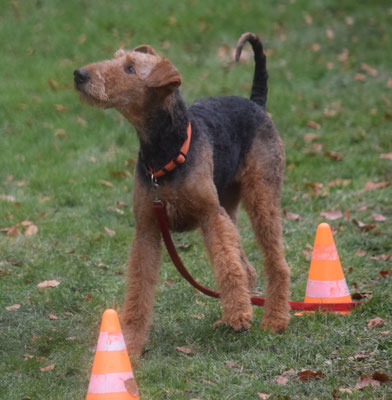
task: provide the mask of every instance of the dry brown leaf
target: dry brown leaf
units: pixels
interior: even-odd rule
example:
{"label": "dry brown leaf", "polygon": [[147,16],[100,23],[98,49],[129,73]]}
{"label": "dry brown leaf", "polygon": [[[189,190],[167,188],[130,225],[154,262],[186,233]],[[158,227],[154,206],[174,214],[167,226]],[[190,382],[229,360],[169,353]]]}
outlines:
{"label": "dry brown leaf", "polygon": [[115,235],[116,232],[112,230],[108,229],[110,228],[104,227],[105,232],[111,237]]}
{"label": "dry brown leaf", "polygon": [[237,361],[227,361],[225,364],[228,368],[232,368],[236,366],[238,363]]}
{"label": "dry brown leaf", "polygon": [[177,346],[176,349],[181,352],[187,354],[196,354],[196,351],[190,348],[186,347],[181,347]]}
{"label": "dry brown leaf", "polygon": [[389,79],[388,77],[387,84],[387,88],[392,88],[392,77],[390,77]]}
{"label": "dry brown leaf", "polygon": [[17,225],[16,225],[12,227],[8,230],[7,235],[9,237],[16,237],[20,235],[21,234],[19,230]]}
{"label": "dry brown leaf", "polygon": [[328,157],[332,159],[337,161],[341,161],[343,159],[343,155],[340,153],[332,151],[326,151],[325,154]]}
{"label": "dry brown leaf", "polygon": [[370,328],[376,327],[380,327],[384,326],[385,322],[382,318],[378,317],[375,318],[371,319],[368,320],[368,322],[367,327]]}
{"label": "dry brown leaf", "polygon": [[350,26],[353,25],[354,21],[353,17],[349,16],[345,17],[345,23]]}
{"label": "dry brown leaf", "polygon": [[345,388],[339,388],[339,391],[343,393],[353,394],[351,393],[353,393],[352,390],[353,389]]}
{"label": "dry brown leaf", "polygon": [[368,253],[364,250],[359,249],[359,251],[358,249],[355,253],[355,256],[360,257],[362,257],[366,255]]}
{"label": "dry brown leaf", "polygon": [[25,229],[24,235],[27,236],[32,236],[38,233],[38,227],[36,225],[32,224],[31,225],[30,224],[26,230]]}
{"label": "dry brown leaf", "polygon": [[56,129],[54,133],[54,136],[61,139],[65,138],[67,135],[66,136],[66,131],[63,129]]}
{"label": "dry brown leaf", "polygon": [[298,372],[297,375],[302,382],[305,382],[310,380],[317,379],[325,377],[321,370],[315,372],[308,370],[303,370],[305,371]]}
{"label": "dry brown leaf", "polygon": [[269,398],[270,398],[271,394],[259,393],[257,393],[259,397],[259,399],[265,400]]}
{"label": "dry brown leaf", "polygon": [[387,253],[384,253],[386,254],[382,254],[377,256],[371,256],[370,259],[372,260],[381,261],[379,260],[383,261],[387,261],[391,258],[391,254]]}
{"label": "dry brown leaf", "polygon": [[362,63],[361,65],[361,69],[367,73],[372,76],[376,76],[378,73],[376,69],[368,65],[369,64]]}
{"label": "dry brown leaf", "polygon": [[280,385],[286,385],[288,382],[288,378],[286,376],[280,375],[279,376],[275,378],[275,382],[279,384]]}
{"label": "dry brown leaf", "polygon": [[45,280],[37,285],[37,287],[41,288],[52,287],[56,287],[62,283],[56,280]]}
{"label": "dry brown leaf", "polygon": [[53,370],[55,368],[55,364],[52,364],[45,367],[41,368],[40,367],[40,371],[45,372]]}
{"label": "dry brown leaf", "polygon": [[307,14],[305,14],[304,17],[304,19],[307,25],[312,25],[313,21],[311,16]]}
{"label": "dry brown leaf", "polygon": [[363,376],[359,378],[357,383],[355,387],[357,390],[361,389],[365,387],[371,386],[375,387],[380,386],[380,382],[374,379],[369,376]]}
{"label": "dry brown leaf", "polygon": [[58,112],[67,112],[68,110],[68,108],[61,104],[57,104],[56,103],[55,108]]}
{"label": "dry brown leaf", "polygon": [[383,270],[379,271],[380,275],[384,278],[388,278],[389,274],[389,271],[387,270]]}
{"label": "dry brown leaf", "polygon": [[372,378],[380,382],[385,383],[390,381],[390,379],[388,375],[381,373],[377,371],[375,371],[372,376]]}
{"label": "dry brown leaf", "polygon": [[387,218],[384,216],[380,214],[376,213],[372,213],[372,216],[375,221],[381,222],[386,220]]}
{"label": "dry brown leaf", "polygon": [[7,306],[4,308],[8,311],[11,311],[19,309],[22,306],[19,304],[15,304],[11,306]]}
{"label": "dry brown leaf", "polygon": [[337,58],[338,58],[338,60],[342,62],[347,61],[349,54],[349,52],[347,48],[345,48],[345,50],[344,48],[340,54],[339,54]]}
{"label": "dry brown leaf", "polygon": [[58,320],[58,318],[55,314],[50,313],[49,312],[48,317],[53,320]]}
{"label": "dry brown leaf", "polygon": [[366,80],[366,76],[365,75],[360,73],[356,73],[354,76],[354,80],[361,82],[364,82]]}
{"label": "dry brown leaf", "polygon": [[290,220],[294,220],[297,221],[301,219],[301,216],[298,214],[293,213],[289,212],[288,213],[285,209],[284,212],[284,214],[286,218]]}
{"label": "dry brown leaf", "polygon": [[320,135],[318,135],[314,133],[308,133],[304,135],[304,139],[306,143],[310,143],[314,140],[320,137],[318,136]]}
{"label": "dry brown leaf", "polygon": [[128,392],[129,393],[133,396],[138,397],[139,395],[139,390],[135,379],[134,378],[130,378],[124,382],[125,387]]}
{"label": "dry brown leaf", "polygon": [[84,34],[82,34],[79,36],[78,41],[81,45],[82,44],[86,41],[87,37],[86,34],[82,33]]}
{"label": "dry brown leaf", "polygon": [[313,43],[310,47],[311,51],[316,52],[318,52],[319,51],[321,47],[319,43]]}
{"label": "dry brown leaf", "polygon": [[78,116],[76,119],[76,122],[82,126],[85,126],[83,127],[87,126],[87,121],[82,118]]}
{"label": "dry brown leaf", "polygon": [[335,220],[341,218],[343,215],[341,211],[339,210],[331,210],[329,211],[322,212],[321,211],[320,216],[322,216],[329,220]]}
{"label": "dry brown leaf", "polygon": [[114,187],[112,186],[114,185],[110,182],[106,180],[99,180],[99,183],[103,186],[110,188]]}
{"label": "dry brown leaf", "polygon": [[349,179],[345,179],[337,178],[332,181],[328,183],[328,186],[332,187],[337,186],[346,186],[350,184],[351,182],[351,180]]}
{"label": "dry brown leaf", "polygon": [[325,32],[326,37],[331,40],[334,39],[335,36],[333,30],[329,28],[327,28]]}
{"label": "dry brown leaf", "polygon": [[49,81],[48,79],[48,83],[50,87],[54,90],[58,90],[59,89],[59,85],[58,82],[57,82],[54,80],[50,79]]}
{"label": "dry brown leaf", "polygon": [[307,123],[308,126],[318,130],[320,130],[321,126],[321,125],[314,121],[310,120],[308,120]]}
{"label": "dry brown leaf", "polygon": [[383,153],[382,155],[381,153],[379,157],[382,159],[387,159],[392,160],[392,153]]}
{"label": "dry brown leaf", "polygon": [[375,183],[371,181],[367,181],[364,187],[364,191],[368,191],[380,189],[387,187],[390,185],[390,182],[386,181],[377,183]]}

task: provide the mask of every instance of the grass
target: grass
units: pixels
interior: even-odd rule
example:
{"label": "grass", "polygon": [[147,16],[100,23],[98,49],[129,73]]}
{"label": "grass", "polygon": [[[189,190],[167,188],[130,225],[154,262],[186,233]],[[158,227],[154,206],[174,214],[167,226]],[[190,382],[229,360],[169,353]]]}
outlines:
{"label": "grass", "polygon": [[[298,220],[284,219],[286,256],[292,269],[292,300],[303,299],[309,262],[303,251],[312,246],[317,224],[325,220],[319,213],[339,208],[346,216],[329,222],[334,230],[337,248],[352,293],[371,292],[373,297],[361,309],[349,315],[317,314],[300,318],[294,316],[286,334],[273,335],[257,329],[263,310],[255,307],[255,320],[251,331],[237,336],[228,329],[211,327],[220,315],[219,302],[196,294],[176,272],[165,255],[157,299],[154,325],[145,357],[135,369],[142,399],[258,399],[258,393],[272,394],[275,399],[330,399],[334,390],[355,387],[359,377],[379,372],[391,375],[391,325],[391,277],[383,278],[379,271],[390,271],[392,261],[379,256],[392,253],[392,186],[374,190],[364,190],[366,182],[392,182],[391,160],[379,157],[392,151],[391,95],[392,33],[392,12],[388,1],[361,2],[332,0],[264,2],[247,0],[203,1],[127,2],[38,0],[27,2],[3,2],[0,17],[0,41],[2,52],[0,91],[0,286],[0,398],[5,399],[81,399],[85,398],[102,312],[109,307],[120,309],[123,300],[125,265],[134,228],[132,213],[132,180],[124,171],[132,172],[138,146],[133,128],[115,112],[94,109],[81,105],[72,87],[72,70],[91,61],[111,57],[116,48],[148,43],[171,59],[184,75],[183,95],[190,102],[199,97],[230,94],[248,96],[253,70],[252,62],[234,65],[222,56],[227,46],[234,47],[240,34],[248,30],[260,34],[267,50],[270,76],[269,109],[286,145],[287,170],[281,207],[302,217]],[[212,273],[197,232],[175,236],[186,265],[201,282],[213,287]],[[245,214],[241,213],[239,224],[245,250],[252,263],[260,268],[262,260]],[[356,390],[352,395],[339,392],[340,398],[385,399],[392,397],[390,384]],[[294,374],[284,386],[274,380],[288,369],[322,371],[324,378],[301,383]],[[38,229],[37,234],[8,237],[5,229],[16,226],[24,233],[23,221],[31,221]],[[383,327],[367,328],[368,320],[379,316],[386,321]],[[58,287],[39,289],[36,285],[48,279],[61,282]],[[193,348],[194,355],[187,355],[176,350],[177,346]],[[328,185],[336,179],[349,180],[347,184]],[[382,214],[386,221],[374,221],[373,213]],[[317,135],[310,144],[308,133]],[[99,183],[110,180],[112,188]],[[362,221],[366,227],[361,229],[355,221]],[[110,237],[104,227],[116,232]],[[20,309],[5,309],[19,303]],[[49,372],[40,369],[55,365]]]}

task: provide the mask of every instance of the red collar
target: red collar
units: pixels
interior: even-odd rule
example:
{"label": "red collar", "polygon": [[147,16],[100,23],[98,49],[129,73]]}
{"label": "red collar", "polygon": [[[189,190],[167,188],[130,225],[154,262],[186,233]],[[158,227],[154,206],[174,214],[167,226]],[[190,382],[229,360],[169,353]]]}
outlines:
{"label": "red collar", "polygon": [[191,139],[191,124],[189,121],[187,129],[187,138],[181,148],[178,156],[174,159],[173,159],[162,168],[158,170],[153,170],[151,166],[147,165],[148,170],[150,175],[156,178],[161,177],[175,169],[178,166],[182,164],[186,161],[186,157],[189,150]]}

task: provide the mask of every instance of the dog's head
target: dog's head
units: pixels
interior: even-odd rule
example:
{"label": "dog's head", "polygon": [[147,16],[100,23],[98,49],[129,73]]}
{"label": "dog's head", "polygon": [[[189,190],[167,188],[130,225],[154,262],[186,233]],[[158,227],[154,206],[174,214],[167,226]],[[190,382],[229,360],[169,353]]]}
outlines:
{"label": "dog's head", "polygon": [[109,108],[114,107],[132,121],[144,113],[149,103],[162,101],[180,86],[182,79],[180,74],[173,64],[167,59],[159,56],[150,45],[141,45],[130,51],[120,49],[115,54],[113,59],[90,64],[74,71],[74,78],[75,88],[81,93],[81,98],[94,106]]}

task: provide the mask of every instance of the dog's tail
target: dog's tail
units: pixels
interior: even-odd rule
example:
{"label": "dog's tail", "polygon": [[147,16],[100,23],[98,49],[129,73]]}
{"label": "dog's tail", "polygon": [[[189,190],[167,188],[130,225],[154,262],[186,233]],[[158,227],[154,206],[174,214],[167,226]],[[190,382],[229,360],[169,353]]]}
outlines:
{"label": "dog's tail", "polygon": [[258,36],[252,33],[244,33],[240,38],[237,44],[236,50],[235,59],[238,63],[243,47],[248,41],[252,46],[254,54],[255,65],[255,69],[250,99],[264,108],[266,107],[268,89],[267,85],[268,75],[266,67],[266,57],[263,51],[263,46]]}

